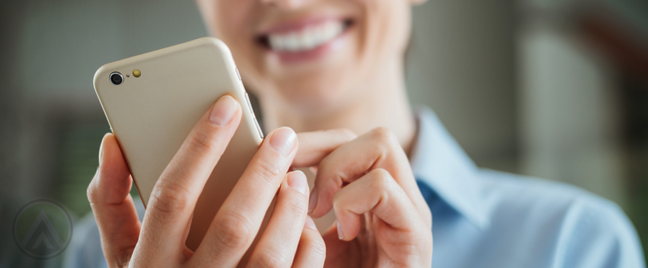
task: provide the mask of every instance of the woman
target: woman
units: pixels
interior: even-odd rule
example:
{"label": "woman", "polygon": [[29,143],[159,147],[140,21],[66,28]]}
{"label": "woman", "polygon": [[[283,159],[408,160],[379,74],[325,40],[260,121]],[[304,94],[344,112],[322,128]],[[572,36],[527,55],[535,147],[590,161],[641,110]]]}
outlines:
{"label": "woman", "polygon": [[[564,267],[644,267],[643,258],[634,229],[620,209],[614,204],[568,186],[477,169],[428,110],[413,113],[407,101],[403,75],[403,62],[411,27],[410,7],[423,0],[198,0],[197,4],[210,31],[229,46],[249,90],[259,97],[265,129],[273,129],[213,222],[203,242],[195,252],[188,250],[183,243],[196,199],[207,176],[227,144],[240,119],[240,107],[231,97],[222,97],[207,111],[158,181],[141,227],[133,201],[128,194],[132,181],[114,136],[107,134],[102,143],[99,169],[87,191],[98,226],[104,255],[110,266],[206,266],[233,267],[241,260],[256,236],[264,213],[278,189],[277,203],[270,222],[251,252],[248,265],[252,267],[392,267]],[[335,212],[337,222],[320,236],[311,218],[319,218],[331,210]],[[316,174],[315,186],[309,195],[304,173],[287,171],[291,167],[312,167]],[[436,239],[433,259],[432,233]]]}

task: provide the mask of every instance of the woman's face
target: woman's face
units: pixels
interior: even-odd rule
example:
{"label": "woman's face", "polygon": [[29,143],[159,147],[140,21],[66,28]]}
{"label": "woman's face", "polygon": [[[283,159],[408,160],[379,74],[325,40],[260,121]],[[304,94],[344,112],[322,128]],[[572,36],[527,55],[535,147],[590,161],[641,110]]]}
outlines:
{"label": "woman's face", "polygon": [[277,104],[300,112],[315,113],[336,108],[371,93],[368,80],[380,75],[386,64],[401,63],[410,30],[410,3],[423,0],[197,0],[201,12],[212,34],[225,42],[229,47],[247,86],[262,99],[269,98]]}

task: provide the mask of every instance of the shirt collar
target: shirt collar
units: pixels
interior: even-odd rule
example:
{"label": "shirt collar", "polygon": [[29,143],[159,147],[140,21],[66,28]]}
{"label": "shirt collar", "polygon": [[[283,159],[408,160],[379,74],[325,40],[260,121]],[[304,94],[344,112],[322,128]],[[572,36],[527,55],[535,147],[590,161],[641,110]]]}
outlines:
{"label": "shirt collar", "polygon": [[486,228],[489,224],[489,206],[480,190],[480,181],[477,173],[478,169],[443,126],[437,117],[430,109],[422,108],[417,111],[418,119],[418,136],[412,150],[410,161],[413,172],[416,178],[429,186],[438,196],[442,200],[480,229]]}

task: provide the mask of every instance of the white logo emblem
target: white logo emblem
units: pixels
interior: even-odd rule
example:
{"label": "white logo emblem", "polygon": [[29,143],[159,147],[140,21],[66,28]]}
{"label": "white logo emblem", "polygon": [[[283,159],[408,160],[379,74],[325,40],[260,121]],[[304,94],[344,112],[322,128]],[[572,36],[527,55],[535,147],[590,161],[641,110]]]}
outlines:
{"label": "white logo emblem", "polygon": [[29,203],[22,208],[16,215],[13,226],[14,239],[18,247],[26,254],[32,257],[41,259],[54,257],[63,252],[71,240],[72,234],[72,222],[67,212],[59,205],[51,201],[45,200],[38,200]]}

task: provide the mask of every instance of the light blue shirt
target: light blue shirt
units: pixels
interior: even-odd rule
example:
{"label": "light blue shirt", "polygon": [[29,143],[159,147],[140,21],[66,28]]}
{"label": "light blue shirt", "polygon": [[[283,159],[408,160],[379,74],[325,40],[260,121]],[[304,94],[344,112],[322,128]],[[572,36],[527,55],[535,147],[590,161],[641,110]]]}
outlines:
{"label": "light blue shirt", "polygon": [[424,109],[419,112],[418,140],[412,151],[411,165],[420,188],[432,212],[434,248],[433,253],[433,267],[453,268],[468,267],[518,268],[549,267],[580,268],[615,267],[645,267],[643,254],[635,229],[620,208],[615,204],[575,187],[559,183],[477,168],[448,133],[434,114],[430,110]]}
{"label": "light blue shirt", "polygon": [[[574,187],[563,184],[477,168],[448,133],[434,114],[428,108],[418,111],[419,126],[417,139],[412,152],[411,165],[419,187],[432,212],[434,245],[433,256],[433,267],[450,268],[468,267],[503,268],[537,267],[574,268],[618,267],[622,268],[645,267],[643,253],[635,230],[621,209],[613,203]],[[66,267],[107,267],[101,249],[99,234],[94,218],[90,216],[77,225],[72,243],[67,251]],[[141,202],[136,202],[141,220],[143,213]]]}

